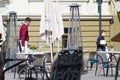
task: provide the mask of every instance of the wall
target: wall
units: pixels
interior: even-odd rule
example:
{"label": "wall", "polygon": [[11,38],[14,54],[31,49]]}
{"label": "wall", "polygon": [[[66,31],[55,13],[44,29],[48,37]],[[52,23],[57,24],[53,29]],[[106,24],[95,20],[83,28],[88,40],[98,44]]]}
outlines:
{"label": "wall", "polygon": [[[118,19],[116,7],[117,2],[114,1],[116,0],[111,0],[109,5],[109,9],[111,13],[113,16],[113,20],[111,25],[110,26],[110,36],[111,34],[110,38],[114,37],[114,36],[120,32],[120,21]],[[115,42],[111,41],[111,46],[112,44],[115,48],[115,50],[120,51],[120,42]]]}
{"label": "wall", "polygon": [[[95,51],[96,49],[96,40],[98,36],[99,32],[99,23],[98,19],[93,18],[91,19],[87,19],[81,18],[80,25],[80,26],[82,30],[83,47],[84,51],[85,50]],[[30,41],[29,43],[30,45],[34,45],[38,46],[40,51],[50,51],[50,49],[49,45],[45,43],[40,39],[39,32],[40,24],[40,20],[36,19],[34,19],[31,23],[31,25],[29,27],[29,31]],[[105,38],[107,42],[107,43],[109,47],[111,43],[110,42],[110,25],[111,27],[110,23],[110,19],[106,18],[103,18],[102,23],[102,29],[106,30],[107,31],[106,34]],[[63,21],[64,25],[64,28],[68,28],[68,19],[65,19],[64,17],[64,23]],[[57,42],[55,45],[54,43],[54,51],[57,51],[58,49],[57,44],[58,46]],[[60,42],[60,50],[61,50],[63,46],[62,47],[62,42]],[[68,34],[66,33],[63,35],[65,36]]]}
{"label": "wall", "polygon": [[[81,5],[80,10],[80,16],[81,20],[80,24],[82,28],[83,40],[84,44],[83,45],[85,50],[96,50],[96,39],[98,35],[99,27],[98,29],[99,23],[99,16],[97,8],[98,8],[98,5],[95,0],[83,0],[77,1],[79,0],[69,1],[65,1],[61,0],[60,2],[59,0],[60,10],[61,10],[64,21],[64,27],[68,27],[68,23],[69,13],[69,8],[68,6],[73,3],[79,3],[77,4]],[[40,47],[41,49],[39,50],[44,50],[43,45],[45,48],[46,44],[42,44],[44,43],[40,40],[39,34],[40,20],[43,9],[43,1],[37,2],[32,2],[28,3],[27,0],[21,0],[23,1],[16,0],[12,0],[12,1],[8,6],[8,11],[9,11],[13,10],[17,12],[19,21],[20,20],[22,20],[27,16],[29,16],[33,18],[34,16],[35,18],[32,22],[30,28],[29,26],[30,34],[30,44],[36,45]],[[102,29],[105,29],[107,31],[107,35],[106,37],[108,45],[111,45],[110,39],[112,35],[110,34],[114,32],[109,32],[113,29],[109,28],[114,24],[111,24],[109,23],[112,18],[112,15],[111,15],[108,2],[110,1],[108,0],[104,0],[102,4]],[[47,50],[49,50],[49,46],[47,44]],[[57,51],[57,45],[56,45],[54,47]],[[60,45],[60,50],[62,47],[62,45]],[[24,5],[26,5],[27,6],[23,8]],[[19,2],[19,5],[15,5],[18,4]],[[54,1],[53,1],[54,3],[56,2]],[[4,15],[6,15],[5,13]],[[22,8],[19,8],[20,7]]]}
{"label": "wall", "polygon": [[[82,32],[83,48],[85,50],[96,51],[96,41],[99,34],[99,21],[97,20],[81,20],[80,23],[80,25]],[[103,20],[102,23],[102,29],[105,30],[106,30],[106,34],[105,38],[107,42],[108,47],[110,44],[110,25],[109,20]],[[67,28],[68,26],[68,21],[64,21],[64,27]],[[67,33],[65,33],[64,37],[67,36]]]}

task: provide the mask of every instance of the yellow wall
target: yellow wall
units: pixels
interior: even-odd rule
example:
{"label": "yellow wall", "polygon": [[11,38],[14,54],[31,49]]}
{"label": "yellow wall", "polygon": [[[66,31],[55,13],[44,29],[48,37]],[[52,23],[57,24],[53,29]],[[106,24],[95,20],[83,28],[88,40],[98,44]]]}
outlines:
{"label": "yellow wall", "polygon": [[[95,51],[96,49],[96,40],[99,34],[99,20],[97,19],[93,19],[91,16],[91,19],[85,19],[80,21],[80,26],[82,31],[83,47],[84,50],[88,50]],[[29,34],[30,38],[29,43],[31,45],[35,45],[39,47],[39,49],[37,50],[44,51],[50,51],[50,47],[48,46],[51,46],[43,42],[40,38],[39,32],[40,24],[40,20],[38,19],[34,19],[31,23],[29,27]],[[107,40],[108,47],[109,46],[113,43],[110,42],[111,36],[111,31],[110,33],[111,29],[111,26],[114,24],[110,24],[110,23],[109,19],[102,19],[102,29],[106,30],[107,32],[106,31],[106,35],[105,39]],[[67,28],[68,26],[68,19],[64,19],[63,24],[64,22],[64,28]],[[57,44],[58,43],[54,44],[54,51],[57,51],[58,49]],[[62,44],[60,41],[60,51],[62,48]],[[22,21],[24,20],[20,20],[17,22]],[[18,31],[20,27],[21,26],[19,26]],[[66,33],[63,35],[67,35]]]}
{"label": "yellow wall", "polygon": [[[95,20],[96,21],[90,20],[82,21],[81,19],[80,24],[82,32],[83,45],[83,49],[85,50],[89,50],[94,51],[96,50],[96,40],[99,34],[99,21]],[[102,29],[108,31],[106,33],[106,37],[105,38],[109,47],[110,43],[110,25],[109,21],[102,21]],[[68,21],[64,21],[64,27],[67,27],[68,25]]]}
{"label": "yellow wall", "polygon": [[[38,20],[33,20],[35,21],[31,21],[31,23],[29,27],[28,26],[29,34],[29,43],[30,45],[34,45],[37,46],[39,51],[48,51],[46,52],[50,51],[50,46],[51,45],[47,44],[41,40],[39,33],[40,25],[40,21]],[[54,51],[57,51],[58,47],[57,49],[57,44],[54,44]],[[62,48],[62,46],[60,42],[60,51]],[[18,25],[18,33],[19,31],[20,25],[19,27]]]}
{"label": "yellow wall", "polygon": [[[110,26],[110,36],[111,34],[110,38],[114,37],[114,36],[120,32],[120,20],[119,22],[116,10],[116,4],[115,0],[111,0],[110,3],[110,8],[109,6],[110,11],[113,16],[113,22]],[[115,47],[115,50],[120,51],[120,42],[113,42],[112,40],[111,44]]]}
{"label": "yellow wall", "polygon": [[[83,20],[83,22],[81,19],[80,24],[82,30],[83,48],[84,50],[88,50],[95,51],[96,49],[96,40],[98,36],[99,32],[99,21],[95,20],[94,21],[92,20],[85,20],[87,21]],[[40,38],[39,34],[40,22],[39,20],[35,20],[33,21],[32,21],[30,26],[29,27],[29,33],[30,39],[29,43],[30,45],[34,45],[38,46],[40,51],[50,51],[50,49],[49,45],[45,44]],[[105,37],[107,41],[108,47],[110,44],[110,25],[109,21],[102,21],[102,29],[106,30],[107,31],[106,33],[106,37]],[[68,22],[66,19],[64,22],[64,26],[65,28],[68,27]],[[57,44],[55,44],[54,47],[54,51],[57,51],[58,47],[57,49]],[[60,43],[60,51],[62,48],[62,43]],[[65,35],[67,35],[66,33]]]}

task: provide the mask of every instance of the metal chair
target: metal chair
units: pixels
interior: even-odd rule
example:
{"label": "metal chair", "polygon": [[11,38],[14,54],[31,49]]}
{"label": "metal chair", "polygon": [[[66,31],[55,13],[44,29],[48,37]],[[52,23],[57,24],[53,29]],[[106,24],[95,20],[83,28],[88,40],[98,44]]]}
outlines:
{"label": "metal chair", "polygon": [[110,68],[111,70],[111,74],[113,77],[113,71],[114,73],[113,68],[116,68],[117,60],[116,56],[114,54],[110,54],[110,57],[108,58],[109,62],[109,66],[107,66],[106,76],[108,76],[109,70]]}
{"label": "metal chair", "polygon": [[[21,65],[18,66],[24,66],[22,68],[18,69],[17,70],[19,78],[20,79],[25,78],[25,80],[30,80],[28,79],[34,80],[38,80],[38,74],[42,79],[43,80],[45,79],[45,77],[49,79],[47,72],[45,63],[47,58],[47,56],[43,54],[41,55],[36,55],[32,56],[32,55],[27,58],[32,58],[35,60],[29,61],[28,61],[25,63]],[[23,78],[22,76],[23,74]]]}
{"label": "metal chair", "polygon": [[58,56],[55,62],[54,62],[52,71],[51,80],[80,80],[81,79],[81,75],[83,60],[83,56],[82,51],[76,50],[62,50],[58,55]]}
{"label": "metal chair", "polygon": [[117,80],[117,78],[120,73],[119,74],[120,68],[120,58],[119,56],[117,63],[115,76],[115,80]]}
{"label": "metal chair", "polygon": [[[15,74],[17,71],[18,75],[18,78],[21,80],[23,78],[27,79],[28,78],[32,77],[32,75],[31,75],[34,70],[35,74],[35,78],[37,78],[37,73],[34,67],[31,67],[30,64],[34,61],[32,60],[36,60],[31,57],[30,56],[32,55],[30,55],[26,58],[26,55],[22,54],[20,54],[18,55],[15,57],[18,59],[28,59],[29,60],[25,60],[27,61],[22,64],[18,65],[18,66],[15,71]],[[18,56],[20,57],[18,58],[17,56]],[[32,59],[29,59],[30,58]]]}
{"label": "metal chair", "polygon": [[[101,72],[102,69],[105,77],[106,76],[108,75],[109,68],[111,68],[111,75],[113,75],[113,69],[112,71],[113,67],[117,66],[116,65],[116,61],[117,63],[115,56],[113,55],[108,58],[106,58],[106,54],[104,53],[99,53],[98,55],[97,53],[98,62],[96,64],[95,77],[97,74],[99,68]],[[109,59],[114,58],[114,62],[109,61],[111,60]],[[106,68],[106,72],[105,70]]]}
{"label": "metal chair", "polygon": [[46,63],[48,56],[44,54],[45,55],[34,55],[35,60],[34,60],[32,64],[33,64],[33,66],[36,70],[39,75],[40,73],[40,75],[42,79],[43,80],[47,80],[45,79],[49,80],[49,78],[48,73],[49,73],[47,69],[49,68],[46,66]]}
{"label": "metal chair", "polygon": [[[24,68],[25,68],[26,65],[27,67],[27,61],[26,63],[27,59],[24,63],[20,64],[14,68],[14,80],[16,76],[16,72],[17,73],[19,74],[20,73],[20,74],[24,72],[22,71],[21,73],[20,71]],[[14,56],[15,59],[26,59],[26,55],[22,54],[17,54],[17,52]],[[16,60],[16,62],[17,62],[17,61]]]}
{"label": "metal chair", "polygon": [[[90,52],[89,55],[89,57],[87,61],[87,72],[89,67],[90,69],[91,70],[92,70],[92,66],[93,67],[91,63],[91,61],[95,59],[96,53],[97,52]],[[89,64],[90,64],[90,65],[89,66]]]}

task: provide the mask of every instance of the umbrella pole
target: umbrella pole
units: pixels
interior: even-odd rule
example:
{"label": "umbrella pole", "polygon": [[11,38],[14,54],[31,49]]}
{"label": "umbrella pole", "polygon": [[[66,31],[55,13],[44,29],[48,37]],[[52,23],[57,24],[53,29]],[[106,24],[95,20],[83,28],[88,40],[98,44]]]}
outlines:
{"label": "umbrella pole", "polygon": [[52,32],[50,32],[49,37],[50,46],[51,58],[51,63],[53,63],[53,45],[52,36]]}
{"label": "umbrella pole", "polygon": [[60,47],[60,43],[58,39],[58,46],[57,44],[58,49],[58,53],[60,49],[59,45]]}
{"label": "umbrella pole", "polygon": [[53,63],[53,42],[50,42],[50,46],[51,56],[51,63]]}

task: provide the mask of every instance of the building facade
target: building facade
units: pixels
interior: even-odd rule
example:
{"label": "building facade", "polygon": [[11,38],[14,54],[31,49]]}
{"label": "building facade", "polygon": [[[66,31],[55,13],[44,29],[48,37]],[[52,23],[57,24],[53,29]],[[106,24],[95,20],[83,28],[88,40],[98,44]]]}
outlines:
{"label": "building facade", "polygon": [[[96,49],[96,40],[99,34],[99,18],[98,7],[98,3],[95,1],[97,0],[52,0],[54,4],[58,3],[61,11],[64,25],[64,30],[65,34],[63,35],[63,39],[61,40],[66,40],[67,34],[67,29],[69,24],[68,19],[69,21],[69,14],[70,12],[69,5],[73,3],[76,3],[80,5],[80,26],[82,30],[83,44],[83,48],[84,50],[88,50],[95,51]],[[44,43],[43,42],[40,38],[39,31],[40,25],[41,15],[43,11],[43,1],[45,0],[6,0],[5,4],[4,6],[0,8],[1,9],[0,11],[3,16],[5,21],[7,21],[7,18],[9,11],[14,11],[17,13],[18,23],[19,24],[24,20],[24,18],[28,16],[32,18],[33,21],[32,22],[29,28],[30,41],[29,44],[38,46],[40,51],[49,51],[49,46]],[[105,37],[109,48],[112,44],[115,48],[115,50],[120,50],[120,43],[118,42],[112,42],[111,39],[113,37],[119,32],[120,32],[119,25],[120,27],[120,22],[119,22],[115,5],[116,5],[117,1],[113,0],[103,0],[102,3],[102,17],[101,21],[102,29],[106,30],[106,37]],[[54,51],[57,51],[57,44],[54,44]],[[63,45],[61,41],[60,49],[62,49],[64,47],[64,43]],[[18,31],[20,26],[18,25]]]}

